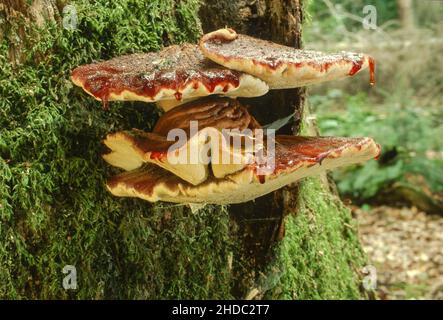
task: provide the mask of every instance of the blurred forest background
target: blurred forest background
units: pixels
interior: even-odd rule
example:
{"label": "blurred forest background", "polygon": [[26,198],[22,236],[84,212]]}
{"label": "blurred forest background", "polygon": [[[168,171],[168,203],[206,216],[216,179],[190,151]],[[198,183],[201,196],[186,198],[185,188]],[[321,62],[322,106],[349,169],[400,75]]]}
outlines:
{"label": "blurred forest background", "polygon": [[[362,166],[335,172],[333,176],[342,197],[352,208],[359,221],[361,238],[370,259],[377,269],[378,283],[378,292],[381,298],[443,298],[443,126],[443,1],[381,0],[318,0],[309,2],[308,11],[309,17],[304,29],[304,44],[306,48],[330,51],[339,49],[369,53],[376,59],[376,86],[369,89],[369,75],[361,75],[353,80],[313,87],[309,90],[309,103],[322,135],[373,136],[382,146],[382,154],[379,161],[369,162]],[[369,16],[375,10],[376,16]],[[364,22],[374,22],[370,26]]]}

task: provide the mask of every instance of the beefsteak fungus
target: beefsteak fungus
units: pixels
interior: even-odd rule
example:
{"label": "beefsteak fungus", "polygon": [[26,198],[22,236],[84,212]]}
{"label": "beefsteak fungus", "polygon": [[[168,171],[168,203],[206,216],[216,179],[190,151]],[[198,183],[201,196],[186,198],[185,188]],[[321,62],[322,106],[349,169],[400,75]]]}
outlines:
{"label": "beefsteak fungus", "polygon": [[369,56],[360,53],[344,52],[330,54],[314,51],[297,49],[281,45],[268,41],[254,38],[246,35],[238,34],[232,29],[220,29],[203,36],[200,41],[200,49],[206,57],[217,63],[233,70],[241,71],[255,76],[265,81],[271,89],[279,89],[292,88],[339,79],[351,76],[368,67],[370,68],[370,83],[374,85],[374,60]]}
{"label": "beefsteak fungus", "polygon": [[154,102],[163,100],[162,108],[169,109],[175,107],[180,101],[215,94],[219,94],[234,97],[256,97],[265,94],[268,90],[267,84],[258,78],[242,72],[225,68],[204,57],[200,51],[197,45],[185,44],[167,47],[158,52],[139,53],[117,57],[107,61],[80,66],[73,70],[71,76],[73,83],[81,87],[88,93],[98,100],[102,101],[106,109],[107,102],[113,100]]}
{"label": "beefsteak fungus", "polygon": [[264,195],[307,176],[319,174],[323,171],[347,165],[363,162],[378,156],[380,151],[379,145],[369,138],[300,137],[294,136],[276,136],[275,167],[273,172],[266,176],[257,175],[257,164],[253,163],[241,170],[222,179],[211,177],[197,185],[192,185],[167,171],[152,165],[148,165],[142,168],[120,174],[109,179],[107,185],[110,192],[116,196],[125,197],[137,197],[151,202],[162,201],[181,203],[199,203],[222,204],[242,203]]}

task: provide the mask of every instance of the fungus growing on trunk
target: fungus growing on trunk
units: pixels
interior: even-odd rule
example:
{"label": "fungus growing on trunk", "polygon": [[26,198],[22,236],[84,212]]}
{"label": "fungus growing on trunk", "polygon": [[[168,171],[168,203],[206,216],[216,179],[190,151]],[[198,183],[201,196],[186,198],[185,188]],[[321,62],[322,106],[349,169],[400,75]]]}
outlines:
{"label": "fungus growing on trunk", "polygon": [[139,53],[118,57],[107,61],[80,66],[73,70],[71,76],[73,83],[81,87],[88,93],[98,100],[102,101],[106,109],[108,101],[118,100],[125,101],[138,101],[151,102],[162,101],[160,106],[166,110],[174,107],[184,100],[216,94],[234,97],[254,97],[263,95],[269,90],[266,83],[256,77],[237,71],[228,69],[213,62],[202,55],[197,45],[184,44],[167,47],[158,52]]}
{"label": "fungus growing on trunk", "polygon": [[[246,129],[254,130],[261,127],[258,123],[238,101],[227,98],[211,98],[185,104],[167,112],[159,119],[152,134],[138,130],[126,131],[109,134],[104,141],[105,145],[112,151],[102,156],[111,165],[128,170],[132,170],[140,167],[147,162],[155,164],[173,173],[187,182],[196,185],[206,180],[209,174],[209,167],[211,167],[213,175],[218,178],[222,178],[243,168],[246,164],[244,149],[234,148],[230,138],[222,133],[222,129],[236,129],[240,132]],[[175,132],[183,133],[184,139],[177,141],[167,139],[172,130],[183,130]],[[223,163],[223,155],[227,159],[229,163]],[[233,164],[232,158],[239,158],[237,162]],[[241,142],[245,142],[248,137],[244,136]],[[195,128],[192,128],[192,121],[195,121]]]}
{"label": "fungus growing on trunk", "polygon": [[368,67],[370,68],[370,83],[374,85],[374,60],[369,56],[357,53],[347,52],[328,54],[316,51],[296,49],[271,42],[236,33],[233,29],[220,29],[203,36],[200,41],[200,48],[204,55],[215,62],[228,68],[248,73],[265,81],[271,89],[279,89],[299,87],[317,83],[339,79],[351,76]]}
{"label": "fungus growing on trunk", "polygon": [[257,163],[250,164],[242,170],[221,179],[210,177],[205,181],[197,185],[190,184],[169,172],[152,165],[147,165],[141,168],[120,174],[109,179],[107,185],[108,190],[114,195],[122,197],[137,197],[151,202],[162,201],[181,203],[197,203],[228,204],[246,202],[271,192],[307,176],[319,174],[323,171],[343,166],[362,162],[377,157],[381,149],[371,138],[300,137],[294,136],[276,136],[275,167],[272,173],[263,176],[257,174]]}
{"label": "fungus growing on trunk", "polygon": [[370,138],[307,137],[280,135],[263,131],[260,125],[244,106],[234,99],[213,96],[219,94],[234,97],[253,97],[262,95],[270,89],[292,88],[351,76],[369,66],[373,84],[374,61],[369,56],[353,53],[325,54],[313,51],[299,50],[238,34],[233,29],[221,29],[203,36],[199,46],[188,44],[168,47],[156,53],[136,54],[115,58],[108,61],[78,67],[72,73],[72,81],[106,105],[108,100],[136,100],[150,102],[157,101],[162,109],[169,110],[159,120],[151,133],[141,131],[136,129],[109,134],[104,141],[110,151],[102,157],[112,165],[127,171],[110,178],[106,186],[113,195],[124,197],[138,197],[152,202],[161,201],[196,204],[224,204],[245,202],[269,193],[304,177],[317,174],[323,171],[361,162],[378,157],[381,147]]}

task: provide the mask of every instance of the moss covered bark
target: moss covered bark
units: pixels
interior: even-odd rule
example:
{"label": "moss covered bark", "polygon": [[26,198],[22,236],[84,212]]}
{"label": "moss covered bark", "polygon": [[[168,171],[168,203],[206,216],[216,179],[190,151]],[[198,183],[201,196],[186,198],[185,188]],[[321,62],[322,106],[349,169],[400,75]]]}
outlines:
{"label": "moss covered bark", "polygon": [[[232,298],[236,291],[232,289],[251,271],[242,259],[243,245],[236,232],[237,224],[230,217],[225,207],[210,206],[194,214],[184,206],[162,203],[153,205],[139,199],[121,199],[111,196],[104,188],[105,178],[117,172],[101,159],[103,137],[110,131],[134,128],[150,130],[158,117],[155,106],[141,103],[112,103],[110,112],[101,111],[99,103],[73,86],[69,79],[70,70],[79,65],[125,53],[155,50],[169,44],[197,40],[201,32],[197,14],[199,7],[199,0],[124,0],[116,2],[79,0],[69,2],[76,7],[79,22],[73,31],[62,28],[63,1],[58,0],[55,15],[44,24],[37,25],[25,10],[17,10],[11,16],[11,8],[0,7],[2,35],[0,39],[0,298],[136,298]],[[266,287],[270,297],[303,298],[358,297],[357,282],[353,267],[363,264],[354,229],[345,227],[350,215],[336,200],[330,202],[327,192],[321,192],[313,179],[300,192],[301,203],[296,216],[288,215],[285,239],[277,246],[274,262],[282,271],[275,285]],[[77,268],[78,286],[77,290],[64,290],[62,285],[64,265],[73,265]],[[11,59],[11,47],[20,51],[19,59]],[[339,276],[328,273],[340,269]],[[252,270],[255,279],[260,280],[259,274]]]}
{"label": "moss covered bark", "polygon": [[275,299],[359,299],[366,296],[362,293],[360,271],[366,263],[365,256],[361,249],[357,235],[357,227],[351,216],[350,210],[343,205],[339,199],[328,190],[317,176],[303,180],[300,184],[297,211],[289,214],[285,219],[286,235],[275,249],[275,256],[268,269],[267,274],[260,280],[264,287],[268,287],[265,297]]}
{"label": "moss covered bark", "polygon": [[[197,16],[198,0],[178,1],[73,1],[78,15],[78,27],[72,31],[62,28],[62,16],[39,28],[25,15],[17,11],[5,29],[0,47],[0,268],[0,296],[6,298],[212,298],[230,297],[230,279],[227,266],[232,241],[229,237],[229,218],[224,208],[210,207],[196,215],[183,207],[164,204],[154,205],[135,199],[119,199],[111,196],[104,188],[104,179],[115,173],[100,157],[103,150],[101,140],[110,131],[135,127],[150,130],[158,117],[155,106],[141,103],[113,103],[110,112],[101,111],[100,104],[73,86],[69,79],[70,71],[76,66],[99,59],[105,59],[124,53],[155,50],[167,44],[198,40],[200,29]],[[71,291],[62,289],[63,269],[65,265],[76,265],[78,276],[78,289]],[[18,41],[22,42],[23,58],[16,66],[9,60],[10,47]],[[26,38],[15,39],[23,27]],[[4,22],[7,12],[1,11]]]}

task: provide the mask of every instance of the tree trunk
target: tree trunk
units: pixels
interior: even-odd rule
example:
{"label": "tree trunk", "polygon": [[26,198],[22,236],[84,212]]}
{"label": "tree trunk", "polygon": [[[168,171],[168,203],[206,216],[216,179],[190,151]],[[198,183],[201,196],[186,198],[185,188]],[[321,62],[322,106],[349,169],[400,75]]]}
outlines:
{"label": "tree trunk", "polygon": [[[111,196],[104,188],[104,178],[116,173],[98,157],[104,151],[100,142],[109,131],[134,128],[150,130],[158,117],[155,107],[141,103],[113,103],[109,112],[103,112],[96,102],[71,84],[68,74],[75,66],[125,53],[156,50],[163,45],[185,41],[196,42],[201,32],[199,16],[206,32],[227,25],[241,32],[297,48],[301,48],[302,2],[294,0],[265,0],[253,1],[207,0],[200,6],[197,0],[119,1],[118,6],[107,1],[73,2],[78,23],[74,30],[62,28],[64,1],[42,1],[3,0],[0,8],[1,32],[0,58],[3,68],[0,77],[0,213],[0,281],[0,296],[6,298],[215,298],[360,298],[366,296],[360,289],[360,270],[365,263],[350,212],[319,178],[310,178],[295,186],[290,186],[249,203],[227,207],[208,206],[194,214],[185,206],[166,204],[151,204],[138,199],[120,199]],[[294,121],[281,129],[281,133],[306,133],[311,126],[304,118],[304,89],[273,91],[264,97],[243,100],[263,124],[294,113]],[[65,266],[74,266],[77,276],[77,288],[62,287]]]}
{"label": "tree trunk", "polygon": [[[207,0],[202,6],[200,13],[204,32],[209,32],[227,26],[233,27],[238,32],[297,48],[301,48],[301,35],[302,13],[300,1],[283,1],[279,0],[231,2],[227,1]],[[250,270],[249,277],[242,276],[244,280],[254,278],[257,272],[265,268],[272,257],[272,250],[275,242],[282,239],[284,232],[284,217],[288,210],[287,206],[293,205],[297,189],[296,184],[243,204],[231,205],[229,209],[232,218],[239,226],[239,234],[244,243],[243,262],[247,261]],[[297,134],[303,109],[305,90],[301,89],[271,91],[266,96],[253,99],[241,99],[246,104],[251,106],[250,110],[259,122],[263,124],[270,123],[278,119],[294,114],[294,119],[281,129],[278,133],[285,134]]]}
{"label": "tree trunk", "polygon": [[414,29],[415,23],[414,24],[413,5],[413,1],[411,0],[397,0],[397,6],[398,8],[401,25],[403,29],[410,30]]}

